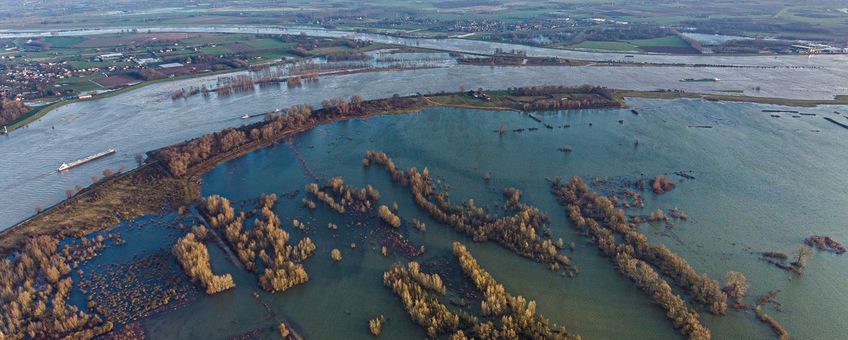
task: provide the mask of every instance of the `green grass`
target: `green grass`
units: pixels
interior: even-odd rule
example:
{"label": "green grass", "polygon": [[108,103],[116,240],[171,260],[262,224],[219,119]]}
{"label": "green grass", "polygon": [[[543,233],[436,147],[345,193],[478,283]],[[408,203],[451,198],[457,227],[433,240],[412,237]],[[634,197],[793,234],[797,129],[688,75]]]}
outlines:
{"label": "green grass", "polygon": [[626,42],[614,41],[585,41],[575,45],[568,46],[569,48],[578,49],[602,50],[607,51],[630,52],[637,52],[639,51],[637,47]]}
{"label": "green grass", "polygon": [[291,55],[281,51],[279,52],[265,52],[249,53],[246,55],[253,57],[259,57],[265,60],[281,59],[285,57],[289,57],[293,55]]}
{"label": "green grass", "polygon": [[275,39],[261,38],[263,39],[255,39],[247,41],[247,44],[254,48],[259,49],[284,49],[293,47],[296,44],[289,43],[285,43]]}
{"label": "green grass", "polygon": [[617,17],[618,20],[626,21],[634,23],[651,23],[661,25],[671,25],[678,24],[683,21],[687,21],[696,19],[695,17],[689,16],[675,16],[670,15],[666,16],[648,16],[644,17],[628,16]]}
{"label": "green grass", "polygon": [[198,48],[198,53],[200,54],[215,55],[213,56],[224,55],[228,55],[234,53],[229,49],[221,46],[217,46],[213,47],[210,46],[206,47],[202,47]]}
{"label": "green grass", "polygon": [[[827,12],[825,8],[812,8],[786,7],[773,17],[786,20],[817,25],[840,24],[844,24],[848,23],[848,15],[843,14],[835,11]],[[807,13],[797,13],[802,10]],[[820,17],[814,16],[820,12]]]}
{"label": "green grass", "polygon": [[843,105],[848,104],[848,96],[835,96],[832,100],[822,99],[797,99],[766,97],[758,97],[742,95],[728,94],[704,94],[691,92],[668,92],[646,91],[614,90],[615,96],[621,98],[636,97],[641,98],[664,99],[676,99],[681,98],[706,99],[718,101],[744,102],[799,107],[815,107],[821,105]]}
{"label": "green grass", "polygon": [[103,87],[93,81],[106,77],[104,74],[99,72],[92,75],[81,77],[76,77],[63,79],[61,82],[57,83],[63,86],[60,88],[64,90],[70,89],[75,91],[75,93],[79,93],[93,90]]}
{"label": "green grass", "polygon": [[54,37],[46,37],[45,40],[48,44],[50,44],[52,48],[68,48],[80,43],[85,40],[85,37],[71,36],[61,37],[58,36]]}
{"label": "green grass", "polygon": [[689,45],[686,41],[675,35],[665,37],[649,39],[630,40],[625,41],[636,46],[657,47],[688,47]]}
{"label": "green grass", "polygon": [[75,67],[80,69],[85,68],[95,68],[93,67],[99,68],[111,66],[125,66],[133,63],[127,62],[102,61],[82,60],[69,60],[69,63]]}
{"label": "green grass", "polygon": [[[249,41],[255,37],[251,34],[238,34],[216,33],[213,34],[206,34],[202,36],[186,39],[182,40],[181,44],[190,45],[221,44],[223,44]],[[258,38],[253,40],[259,40]]]}
{"label": "green grass", "polygon": [[623,52],[640,52],[639,47],[687,47],[689,46],[687,42],[677,36],[673,35],[659,38],[633,40],[615,41],[585,41],[575,45],[568,46],[567,48],[578,49],[584,49],[608,51]]}

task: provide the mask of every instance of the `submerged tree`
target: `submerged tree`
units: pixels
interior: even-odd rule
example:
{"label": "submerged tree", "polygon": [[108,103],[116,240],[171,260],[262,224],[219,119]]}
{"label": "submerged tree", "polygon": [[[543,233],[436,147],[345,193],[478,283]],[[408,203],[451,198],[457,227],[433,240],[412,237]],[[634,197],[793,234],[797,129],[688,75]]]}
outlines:
{"label": "submerged tree", "polygon": [[746,278],[742,272],[731,271],[726,274],[727,283],[726,290],[728,290],[730,296],[733,300],[734,304],[734,308],[740,309],[746,307],[745,301],[745,296],[747,292],[748,288],[748,283]]}
{"label": "submerged tree", "polygon": [[[420,171],[413,167],[409,168],[404,172],[399,169],[388,155],[382,152],[367,151],[363,164],[367,166],[374,164],[383,167],[391,176],[393,180],[408,188],[417,206],[426,212],[437,221],[451,226],[456,230],[470,236],[477,242],[494,241],[517,254],[545,264],[553,270],[571,266],[570,259],[559,252],[554,243],[544,232],[548,228],[549,218],[537,208],[523,204],[514,204],[518,209],[510,216],[498,217],[491,214],[471,200],[459,205],[450,202],[446,191],[438,191],[427,167]],[[381,216],[385,220],[393,220],[390,215],[391,210],[380,208]]]}
{"label": "submerged tree", "polygon": [[384,220],[388,224],[395,228],[399,228],[401,224],[401,220],[399,216],[395,215],[387,206],[381,205],[378,211],[380,218]]}
{"label": "submerged tree", "polygon": [[795,260],[793,264],[799,271],[803,271],[806,266],[808,260],[813,254],[812,248],[806,245],[802,245],[797,248],[795,253],[796,255]]}
{"label": "submerged tree", "polygon": [[181,265],[186,273],[193,281],[197,282],[206,289],[207,294],[214,294],[236,287],[231,274],[219,275],[213,275],[208,252],[206,245],[196,239],[196,233],[201,233],[205,234],[205,229],[194,228],[196,232],[189,233],[185,237],[178,240],[173,249],[178,261]]}
{"label": "submerged tree", "polygon": [[250,230],[244,230],[246,216],[244,212],[236,215],[228,200],[219,196],[211,196],[206,198],[204,207],[211,216],[211,224],[216,228],[224,228],[227,242],[234,248],[237,256],[247,270],[258,273],[260,286],[265,290],[271,292],[280,292],[308,281],[309,277],[301,263],[313,255],[316,247],[310,238],[306,237],[302,239],[295,245],[289,244],[290,235],[282,229],[281,219],[273,211],[277,196],[273,194],[260,196],[259,202],[261,203],[258,216],[254,221],[254,228]]}
{"label": "submerged tree", "polygon": [[375,336],[379,336],[381,333],[383,323],[387,320],[385,318],[382,314],[379,317],[369,320],[369,328],[371,333]]}

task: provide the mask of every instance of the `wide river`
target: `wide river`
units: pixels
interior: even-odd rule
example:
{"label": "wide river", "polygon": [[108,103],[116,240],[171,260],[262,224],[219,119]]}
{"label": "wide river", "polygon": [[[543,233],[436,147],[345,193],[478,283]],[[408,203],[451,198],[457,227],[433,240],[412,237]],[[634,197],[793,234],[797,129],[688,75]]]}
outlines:
{"label": "wide river", "polygon": [[[223,98],[195,96],[186,100],[171,101],[169,94],[176,89],[203,84],[213,85],[216,77],[207,77],[156,84],[104,99],[74,103],[52,111],[37,121],[6,136],[0,136],[0,193],[0,206],[4,207],[0,220],[0,228],[5,228],[33,214],[37,205],[46,207],[63,200],[65,190],[90,183],[92,176],[100,176],[105,168],[117,169],[121,163],[131,169],[136,154],[244,123],[240,116],[271,111],[306,102],[318,106],[323,99],[358,94],[368,99],[400,95],[478,88],[494,89],[545,84],[560,85],[579,85],[588,83],[610,87],[644,90],[671,88],[694,92],[714,92],[740,90],[752,95],[799,98],[824,98],[846,93],[835,85],[848,78],[848,70],[841,75],[821,69],[796,69],[648,67],[494,67],[455,65],[440,68],[399,71],[375,72],[323,77],[317,84],[301,88],[273,87]],[[55,172],[61,163],[79,159],[110,148],[118,150],[117,155],[84,165],[65,173]],[[683,77],[718,76],[722,82],[679,82]],[[846,108],[820,108],[821,113],[836,110],[848,112]],[[833,85],[819,86],[820,81]]]}
{"label": "wide river", "polygon": [[[519,113],[443,108],[431,108],[415,114],[357,119],[316,128],[289,141],[225,163],[204,177],[203,195],[220,194],[239,202],[264,193],[291,193],[314,180],[306,175],[302,163],[323,180],[339,175],[355,186],[373,185],[382,193],[381,203],[397,202],[403,219],[417,218],[428,225],[424,234],[405,224],[400,230],[414,245],[426,245],[427,253],[415,260],[425,263],[449,254],[452,240],[465,242],[485,268],[510,291],[536,300],[541,313],[585,338],[679,339],[663,312],[577,233],[549,190],[546,178],[578,176],[615,179],[691,170],[694,179],[684,181],[672,192],[658,197],[649,193],[643,215],[656,208],[681,208],[690,218],[669,228],[655,223],[639,226],[653,244],[664,244],[687,260],[697,270],[723,282],[726,271],[743,271],[751,284],[748,301],[777,288],[784,312],[766,309],[798,339],[838,339],[848,332],[848,317],[843,313],[848,297],[842,285],[848,278],[846,257],[817,251],[802,276],[788,273],[758,259],[758,251],[792,252],[810,234],[827,234],[838,240],[848,240],[847,178],[838,171],[848,165],[841,151],[848,147],[845,131],[816,116],[771,118],[760,105],[682,100],[632,100],[642,112],[637,116],[626,110],[581,110],[537,115],[543,122],[556,126],[568,124],[572,127],[501,135],[495,132],[502,123],[508,129],[542,126]],[[406,260],[396,254],[380,256],[379,243],[368,231],[380,225],[354,226],[352,220],[321,205],[315,211],[301,207],[301,194],[280,200],[276,211],[295,240],[308,235],[318,246],[316,255],[305,264],[311,281],[287,292],[263,296],[278,317],[287,319],[309,338],[369,338],[367,320],[381,314],[388,317],[385,338],[421,338],[423,333],[402,310],[400,300],[382,285],[382,274],[392,263]],[[471,199],[497,213],[503,187],[521,188],[525,201],[550,215],[554,237],[577,243],[576,252],[566,252],[581,271],[571,280],[491,243],[477,243],[432,220],[415,206],[407,189],[393,184],[382,168],[363,168],[360,162],[366,150],[384,150],[401,167],[428,167],[431,174],[449,184],[453,202]],[[258,328],[268,337],[276,321],[265,319],[266,310],[250,295],[258,289],[254,277],[227,264],[212,245],[216,271],[234,273],[239,287],[234,291],[202,299],[172,313],[159,314],[143,322],[153,338],[222,338]],[[768,339],[774,335],[749,312],[732,311],[720,318],[700,310],[704,324],[712,330],[714,339]],[[341,248],[345,259],[335,265],[328,256],[331,248]],[[291,231],[291,219],[306,221],[310,231]],[[566,143],[574,147],[569,155],[556,150]],[[487,184],[482,178],[485,171],[491,171],[494,179]],[[339,225],[337,232],[326,228],[329,221]],[[712,125],[712,129],[693,128],[689,125]],[[810,110],[824,116],[827,110]]]}
{"label": "wide river", "polygon": [[309,35],[327,37],[340,37],[384,43],[389,43],[461,52],[491,54],[498,48],[505,51],[522,50],[529,56],[552,56],[595,61],[622,60],[638,62],[742,65],[773,66],[801,66],[844,67],[848,59],[847,55],[818,55],[813,58],[796,55],[765,56],[691,55],[641,54],[596,52],[554,49],[467,39],[450,38],[446,39],[408,38],[369,33],[363,33],[332,30],[310,27],[231,25],[225,26],[166,26],[89,28],[46,30],[39,29],[21,30],[0,29],[0,38],[13,38],[47,36],[75,36],[118,33],[137,29],[141,32],[211,32],[224,33]]}
{"label": "wide river", "polygon": [[[743,271],[751,285],[748,301],[777,288],[784,312],[766,309],[798,339],[836,339],[848,334],[848,294],[841,285],[848,280],[846,257],[816,251],[803,275],[790,274],[758,259],[758,251],[792,252],[810,234],[829,235],[841,242],[848,240],[848,186],[845,130],[821,117],[845,122],[846,105],[799,109],[757,104],[680,100],[629,99],[629,104],[641,111],[638,116],[625,109],[564,111],[537,114],[546,124],[572,127],[501,135],[494,132],[502,123],[507,130],[541,126],[520,113],[431,107],[414,114],[359,119],[322,126],[282,143],[222,164],[203,178],[203,192],[243,201],[271,191],[281,195],[299,189],[312,180],[304,174],[303,164],[323,178],[342,176],[353,185],[373,184],[382,194],[384,205],[396,201],[403,219],[417,218],[428,224],[425,234],[405,226],[401,230],[414,244],[427,246],[422,262],[448,254],[451,240],[464,241],[481,263],[509,292],[537,300],[539,313],[587,338],[679,338],[662,311],[576,233],[549,190],[546,177],[626,178],[690,170],[696,179],[683,181],[669,194],[648,197],[646,209],[681,207],[690,218],[671,227],[647,224],[640,227],[652,243],[664,244],[688,260],[695,269],[723,282],[726,271]],[[397,72],[376,72],[324,77],[316,85],[300,88],[264,88],[248,94],[171,101],[169,93],[184,86],[214,83],[214,77],[160,83],[105,99],[71,104],[54,111],[27,127],[0,138],[0,225],[7,227],[32,214],[35,205],[56,204],[76,184],[86,185],[106,168],[132,167],[135,154],[246,122],[238,117],[301,103],[317,104],[324,98],[357,94],[372,98],[482,87],[494,89],[537,84],[576,85],[587,83],[630,89],[674,88],[700,92],[741,90],[750,95],[822,98],[845,93],[844,56],[823,58],[715,57],[735,63],[823,64],[822,68],[742,69],[663,67],[555,67],[501,68],[458,66]],[[286,226],[295,217],[313,226],[309,232],[291,231],[295,240],[309,235],[318,246],[317,254],[305,264],[311,281],[279,295],[261,294],[270,312],[251,295],[258,290],[255,277],[228,264],[216,246],[209,247],[216,271],[233,273],[238,289],[195,301],[176,311],[158,314],[143,321],[150,338],[221,338],[259,328],[268,337],[277,321],[265,317],[269,313],[289,321],[310,338],[369,338],[367,320],[382,314],[390,319],[384,329],[385,338],[421,338],[423,333],[402,310],[399,299],[382,286],[382,273],[402,257],[380,255],[378,243],[361,235],[363,228],[321,206],[313,212],[300,207],[300,196],[280,199],[277,211]],[[524,190],[524,200],[550,215],[554,237],[576,242],[576,251],[567,253],[581,270],[576,278],[565,278],[490,243],[478,244],[431,220],[415,207],[406,189],[394,185],[380,168],[363,169],[360,162],[366,150],[385,150],[400,167],[423,166],[450,185],[452,201],[474,198],[481,206],[497,209],[504,186]],[[773,333],[749,312],[731,312],[723,318],[700,311],[714,338],[771,338]],[[149,229],[127,232],[128,248],[111,248],[95,261],[118,261],[172,246],[174,231],[166,238]],[[119,153],[61,174],[54,171],[59,164],[113,147]],[[717,76],[725,80],[718,83],[683,83],[679,78]],[[817,116],[780,113],[777,119],[763,109],[792,109]],[[343,250],[344,261],[333,265],[328,254],[334,246]],[[566,143],[574,147],[570,155],[556,151]],[[495,176],[489,184],[481,179],[487,170]],[[326,228],[328,221],[340,225],[337,232]]]}

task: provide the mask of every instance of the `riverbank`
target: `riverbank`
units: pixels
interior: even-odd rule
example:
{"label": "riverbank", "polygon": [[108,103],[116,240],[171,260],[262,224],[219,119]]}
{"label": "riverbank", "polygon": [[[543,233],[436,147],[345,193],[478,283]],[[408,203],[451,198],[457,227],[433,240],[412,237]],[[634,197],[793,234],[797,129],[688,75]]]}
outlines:
{"label": "riverbank", "polygon": [[[146,81],[124,87],[116,90],[82,99],[79,98],[67,100],[63,100],[35,109],[21,117],[7,127],[9,133],[37,120],[50,112],[66,105],[78,102],[98,100],[107,98],[158,83],[198,78],[220,75],[224,75],[242,72],[249,71],[250,67],[240,68],[200,73],[169,78]],[[317,76],[345,75],[368,72],[397,71],[409,70],[413,68],[397,67],[375,67],[373,68],[352,68],[319,72],[318,71]],[[285,82],[287,78],[280,78],[275,81],[279,83]],[[417,67],[419,68],[432,68],[432,66]],[[295,76],[300,74],[292,74]],[[250,65],[254,67],[257,65]]]}
{"label": "riverbank", "polygon": [[11,132],[37,120],[52,111],[66,105],[78,102],[97,100],[107,98],[147,86],[163,82],[197,78],[208,76],[219,75],[231,73],[235,73],[247,70],[248,68],[233,69],[207,72],[181,76],[145,81],[123,87],[106,93],[93,95],[87,98],[63,99],[48,105],[35,109],[21,117],[7,126],[8,132]]}
{"label": "riverbank", "polygon": [[[263,127],[270,126],[282,118],[276,118],[222,131],[148,152],[148,163],[134,170],[114,175],[102,180],[71,197],[0,233],[0,253],[9,254],[27,238],[35,235],[80,236],[115,225],[122,219],[132,218],[189,204],[200,197],[198,182],[202,176],[220,164],[248,153],[274,144],[281,140],[322,125],[355,118],[366,118],[371,116],[417,112],[428,107],[452,107],[489,110],[527,111],[578,108],[626,107],[625,98],[657,98],[661,99],[700,98],[719,101],[731,101],[806,107],[833,104],[848,104],[848,97],[839,97],[831,101],[769,98],[729,95],[710,95],[693,93],[611,90],[589,87],[580,88],[546,87],[515,89],[508,91],[472,91],[425,96],[421,95],[362,101],[345,113],[339,112],[337,105],[309,112],[310,121],[267,133],[263,138]],[[183,172],[176,174],[171,170],[173,159],[163,154],[168,149],[183,152],[188,145],[205,138],[213,140],[233,132],[244,137],[245,141],[222,152],[217,152],[204,159],[189,162]],[[554,103],[573,102],[574,106],[549,107]]]}
{"label": "riverbank", "polygon": [[196,139],[148,152],[148,160],[146,164],[136,169],[108,177],[82,190],[71,197],[0,233],[0,254],[10,254],[28,238],[39,235],[51,235],[61,238],[70,236],[79,237],[95,231],[107,229],[123,220],[179,208],[200,198],[198,182],[203,175],[223,162],[274,144],[283,139],[319,126],[353,118],[363,118],[371,116],[417,112],[427,107],[444,106],[482,109],[521,110],[532,107],[536,103],[554,98],[561,103],[563,97],[571,96],[576,101],[594,98],[599,107],[621,106],[624,102],[618,102],[591,92],[602,90],[590,87],[573,88],[541,87],[532,95],[525,93],[520,97],[501,91],[468,92],[423,96],[397,97],[364,101],[356,104],[356,108],[346,113],[341,112],[338,107],[323,108],[309,113],[314,119],[308,122],[254,139],[191,164],[182,173],[175,173],[173,165],[174,160],[166,155],[167,150],[182,149],[193,142],[214,136],[223,136],[225,132],[241,131],[245,136],[254,135],[253,131],[259,131],[276,123],[280,118],[260,122],[200,137]]}
{"label": "riverbank", "polygon": [[795,107],[815,107],[821,105],[848,105],[848,96],[836,96],[832,99],[828,100],[810,99],[797,99],[766,97],[761,97],[741,95],[727,95],[696,93],[667,91],[643,91],[621,90],[615,90],[615,94],[621,98],[633,97],[638,98],[663,99],[679,99],[683,98],[702,99],[710,101],[721,101],[740,102],[777,105]]}
{"label": "riverbank", "polygon": [[123,221],[149,214],[155,214],[175,209],[188,202],[186,198],[190,196],[191,188],[190,184],[167,175],[157,163],[149,163],[133,170],[107,177],[82,190],[65,200],[8,229],[0,231],[0,255],[8,255],[21,248],[27,239],[41,235],[49,235],[59,239],[70,237],[81,237],[96,231],[107,229]]}

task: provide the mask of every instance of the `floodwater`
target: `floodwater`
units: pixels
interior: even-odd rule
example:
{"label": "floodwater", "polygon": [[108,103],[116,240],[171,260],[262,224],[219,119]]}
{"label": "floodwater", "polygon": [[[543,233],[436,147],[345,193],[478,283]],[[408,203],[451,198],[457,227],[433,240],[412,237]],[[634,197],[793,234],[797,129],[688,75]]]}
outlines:
{"label": "floodwater", "polygon": [[[482,88],[491,89],[548,84],[575,86],[588,83],[610,87],[642,90],[677,89],[693,92],[727,93],[721,91],[742,91],[747,95],[798,98],[829,98],[837,94],[848,94],[848,88],[840,88],[848,77],[848,69],[836,74],[825,69],[757,69],[664,67],[500,67],[454,65],[446,67],[400,71],[386,71],[322,77],[318,83],[300,88],[273,87],[257,88],[256,92],[218,98],[198,96],[172,101],[169,93],[181,88],[215,83],[215,76],[155,84],[104,99],[69,104],[51,112],[26,127],[0,137],[0,193],[0,206],[4,207],[0,220],[0,229],[8,227],[32,215],[38,205],[46,207],[59,202],[65,197],[65,190],[90,184],[92,175],[101,177],[105,168],[115,170],[122,164],[129,169],[135,166],[134,155],[248,122],[238,118],[245,114],[257,114],[308,102],[318,107],[322,100],[336,96],[349,97],[357,93],[367,99],[383,98],[398,94],[403,95]],[[117,154],[73,169],[65,173],[55,172],[60,164],[85,157],[111,148],[117,150]],[[678,80],[691,77],[720,77],[722,82],[682,82]],[[848,108],[823,107],[812,111],[827,112],[837,110],[848,113]]]}
{"label": "floodwater", "polygon": [[[203,194],[221,194],[239,202],[272,192],[282,196],[311,182],[296,154],[323,180],[339,175],[355,186],[374,185],[382,194],[382,205],[397,201],[402,219],[418,218],[428,225],[424,234],[404,225],[400,231],[415,245],[426,245],[427,252],[417,262],[449,255],[452,240],[465,242],[481,264],[512,293],[538,300],[538,312],[585,338],[680,338],[663,312],[577,233],[550,192],[546,178],[578,176],[620,179],[690,170],[696,179],[681,181],[675,190],[659,197],[648,193],[646,212],[677,207],[687,212],[689,219],[671,227],[649,224],[639,227],[653,243],[666,245],[697,269],[722,282],[727,271],[743,271],[751,285],[748,301],[777,288],[784,312],[767,309],[797,339],[838,339],[848,332],[848,319],[844,312],[848,297],[842,286],[848,279],[846,257],[817,251],[802,276],[787,273],[758,259],[757,251],[791,252],[810,234],[829,235],[839,241],[848,241],[848,180],[840,171],[848,166],[846,130],[822,119],[823,115],[841,121],[848,108],[827,106],[798,109],[818,116],[762,113],[763,109],[794,109],[765,105],[684,100],[630,99],[639,116],[625,109],[568,111],[537,114],[546,124],[571,127],[548,130],[517,112],[430,108],[414,114],[357,119],[319,127],[279,144],[224,163],[204,177]],[[49,205],[62,200],[64,190],[87,182],[105,168],[132,167],[133,155],[245,122],[237,117],[331,97],[358,94],[372,98],[483,87],[491,89],[540,84],[577,85],[584,83],[635,89],[671,88],[702,92],[738,90],[750,95],[820,98],[846,93],[845,57],[682,57],[639,55],[638,60],[813,66],[822,68],[783,69],[546,67],[500,68],[457,66],[412,71],[363,73],[322,78],[318,84],[301,88],[264,88],[248,94],[172,101],[168,94],[181,87],[215,82],[213,77],[162,83],[101,100],[77,103],[57,109],[28,127],[0,137],[0,226],[7,227],[31,214],[35,205]],[[301,194],[279,200],[277,211],[295,241],[308,235],[318,246],[316,253],[305,265],[311,280],[284,293],[262,294],[253,276],[229,264],[217,246],[209,245],[215,273],[232,273],[239,287],[212,297],[202,297],[175,311],[156,314],[142,321],[150,338],[223,338],[252,331],[269,337],[282,318],[308,338],[370,338],[366,320],[385,314],[389,320],[383,329],[385,338],[417,338],[424,334],[402,310],[400,300],[382,285],[382,274],[393,263],[408,260],[395,254],[380,256],[378,243],[362,235],[380,225],[359,226],[321,205],[314,212],[300,207]],[[470,198],[497,213],[503,187],[522,189],[525,201],[549,214],[554,237],[577,243],[575,252],[565,252],[581,270],[576,278],[565,278],[491,243],[477,243],[430,219],[414,205],[406,189],[393,184],[382,168],[363,169],[360,162],[366,150],[385,150],[399,167],[429,167],[431,173],[449,184],[454,202]],[[176,235],[175,229],[147,227],[130,232],[118,227],[127,245],[105,251],[94,263],[123,262],[169,248]],[[714,338],[772,338],[772,332],[751,313],[732,311],[720,318],[700,310],[704,324],[712,330]],[[54,169],[61,163],[111,148],[119,153],[59,175]],[[464,50],[491,50],[499,44],[452,39],[410,41]],[[548,53],[585,59],[594,55],[608,60],[612,55],[519,47],[533,54]],[[680,83],[679,78],[721,77],[720,83]],[[537,127],[535,132],[495,134],[501,124],[510,129]],[[292,231],[288,223],[296,218],[309,224],[309,231]],[[334,264],[328,255],[332,248],[341,248],[344,260]],[[556,151],[567,143],[574,148],[569,155]],[[271,306],[269,311],[253,296],[254,291]],[[481,179],[486,170],[494,174],[488,184]],[[340,226],[336,232],[326,228],[329,221]],[[71,300],[85,303],[75,292]],[[688,126],[710,125],[709,129]]]}
{"label": "floodwater", "polygon": [[[400,232],[415,245],[425,245],[428,252],[414,260],[424,263],[441,256],[450,256],[450,243],[456,239],[466,244],[486,269],[511,292],[538,301],[538,312],[585,338],[679,339],[663,312],[577,233],[550,192],[546,178],[563,177],[630,179],[668,173],[678,183],[677,189],[659,197],[646,192],[647,206],[630,214],[645,214],[655,209],[681,208],[690,216],[687,222],[675,222],[671,228],[656,223],[639,226],[653,244],[664,244],[687,260],[695,269],[723,282],[726,271],[743,271],[750,284],[748,303],[770,290],[779,289],[783,312],[766,309],[797,339],[841,338],[848,330],[848,317],[843,313],[848,297],[841,284],[848,280],[848,263],[845,257],[816,251],[803,275],[790,274],[758,259],[758,251],[792,252],[810,234],[829,235],[840,241],[848,240],[847,179],[839,173],[848,163],[842,152],[847,146],[846,131],[820,118],[823,114],[844,119],[824,109],[802,111],[820,115],[774,118],[760,110],[769,106],[751,104],[633,99],[641,114],[635,115],[624,109],[567,111],[536,114],[546,124],[571,127],[550,130],[519,113],[433,107],[414,114],[357,119],[322,126],[270,147],[224,163],[203,178],[203,195],[220,194],[239,202],[272,192],[281,197],[275,210],[295,241],[307,236],[315,241],[318,250],[305,266],[311,281],[283,293],[259,295],[272,306],[270,314],[251,294],[259,289],[254,277],[226,263],[220,250],[210,244],[215,272],[232,272],[239,286],[234,290],[198,300],[177,311],[159,314],[142,321],[152,338],[222,338],[251,331],[270,336],[279,320],[285,319],[307,338],[370,338],[366,321],[382,314],[390,319],[383,329],[385,338],[417,338],[425,335],[402,310],[401,301],[382,285],[382,274],[392,263],[408,261],[395,253],[383,258],[375,241],[361,235],[382,225],[355,226],[349,217],[337,214],[321,203],[315,211],[301,207],[303,185],[312,182],[296,155],[323,181],[337,175],[353,186],[374,185],[382,194],[381,204],[397,203],[403,220],[416,218],[428,224],[424,234],[405,223]],[[501,189],[512,186],[524,191],[523,200],[549,214],[554,237],[577,243],[575,252],[564,250],[581,272],[573,279],[548,271],[545,266],[520,257],[493,243],[477,243],[430,219],[415,206],[407,189],[394,184],[381,167],[362,168],[361,161],[366,150],[385,150],[399,167],[428,167],[432,175],[448,183],[454,203],[470,199],[500,215]],[[774,336],[751,312],[729,311],[727,316],[717,317],[700,308],[702,320],[716,338],[766,339]],[[538,131],[495,133],[501,123],[507,129],[538,127]],[[333,264],[328,252],[334,248],[342,249],[343,261]],[[307,232],[290,228],[292,218],[307,222]],[[682,180],[674,171],[689,171],[696,179]],[[556,150],[568,143],[574,150],[567,155]],[[494,178],[487,184],[481,177],[490,170]],[[337,232],[326,228],[329,221],[339,225]],[[298,190],[302,192],[289,199],[282,195]],[[709,129],[688,126],[709,125]]]}
{"label": "floodwater", "polygon": [[448,38],[443,39],[398,37],[379,34],[329,30],[315,27],[286,26],[225,25],[227,26],[169,26],[85,28],[49,30],[36,29],[30,30],[0,30],[0,38],[13,38],[46,36],[77,36],[128,32],[136,28],[140,32],[205,32],[226,33],[307,35],[322,37],[345,37],[354,39],[438,49],[469,53],[479,53],[492,54],[497,48],[506,51],[518,50],[524,51],[530,56],[558,57],[597,61],[618,60],[659,63],[697,63],[735,65],[780,66],[804,66],[843,67],[848,60],[847,55],[819,55],[814,58],[795,55],[765,56],[691,55],[642,54],[626,57],[631,53],[612,53],[565,50],[467,39]]}
{"label": "floodwater", "polygon": [[[495,49],[522,50],[533,56],[554,56],[592,60],[624,60],[638,62],[738,65],[778,68],[682,67],[496,67],[455,65],[442,54],[388,55],[405,63],[417,62],[436,68],[323,77],[318,84],[293,89],[269,87],[250,94],[239,94],[224,98],[195,96],[186,100],[170,101],[169,93],[184,87],[214,84],[215,76],[161,83],[105,99],[76,103],[55,110],[25,128],[0,137],[0,194],[0,205],[5,208],[0,216],[0,230],[32,216],[37,206],[48,207],[65,198],[65,190],[90,184],[93,176],[101,177],[106,168],[116,169],[121,165],[132,169],[136,154],[247,122],[236,118],[246,114],[257,114],[304,103],[319,104],[323,99],[358,94],[367,99],[464,89],[503,89],[517,86],[590,84],[622,89],[651,90],[667,89],[691,92],[810,99],[829,99],[836,95],[848,95],[848,55],[797,56],[680,56],[649,54],[635,55],[628,59],[624,54],[569,51],[462,39],[427,39],[401,38],[375,34],[345,32],[303,27],[241,26],[193,27],[153,27],[140,29],[155,32],[213,32],[236,33],[305,34],[316,36],[346,36],[358,39],[471,53],[493,53]],[[86,35],[116,33],[133,28],[97,28],[55,31],[39,30],[20,31],[0,30],[0,38],[36,36]],[[116,149],[118,154],[59,174],[55,170],[60,164],[82,158],[111,148]],[[686,78],[708,78],[719,77],[721,82],[680,82]]]}

